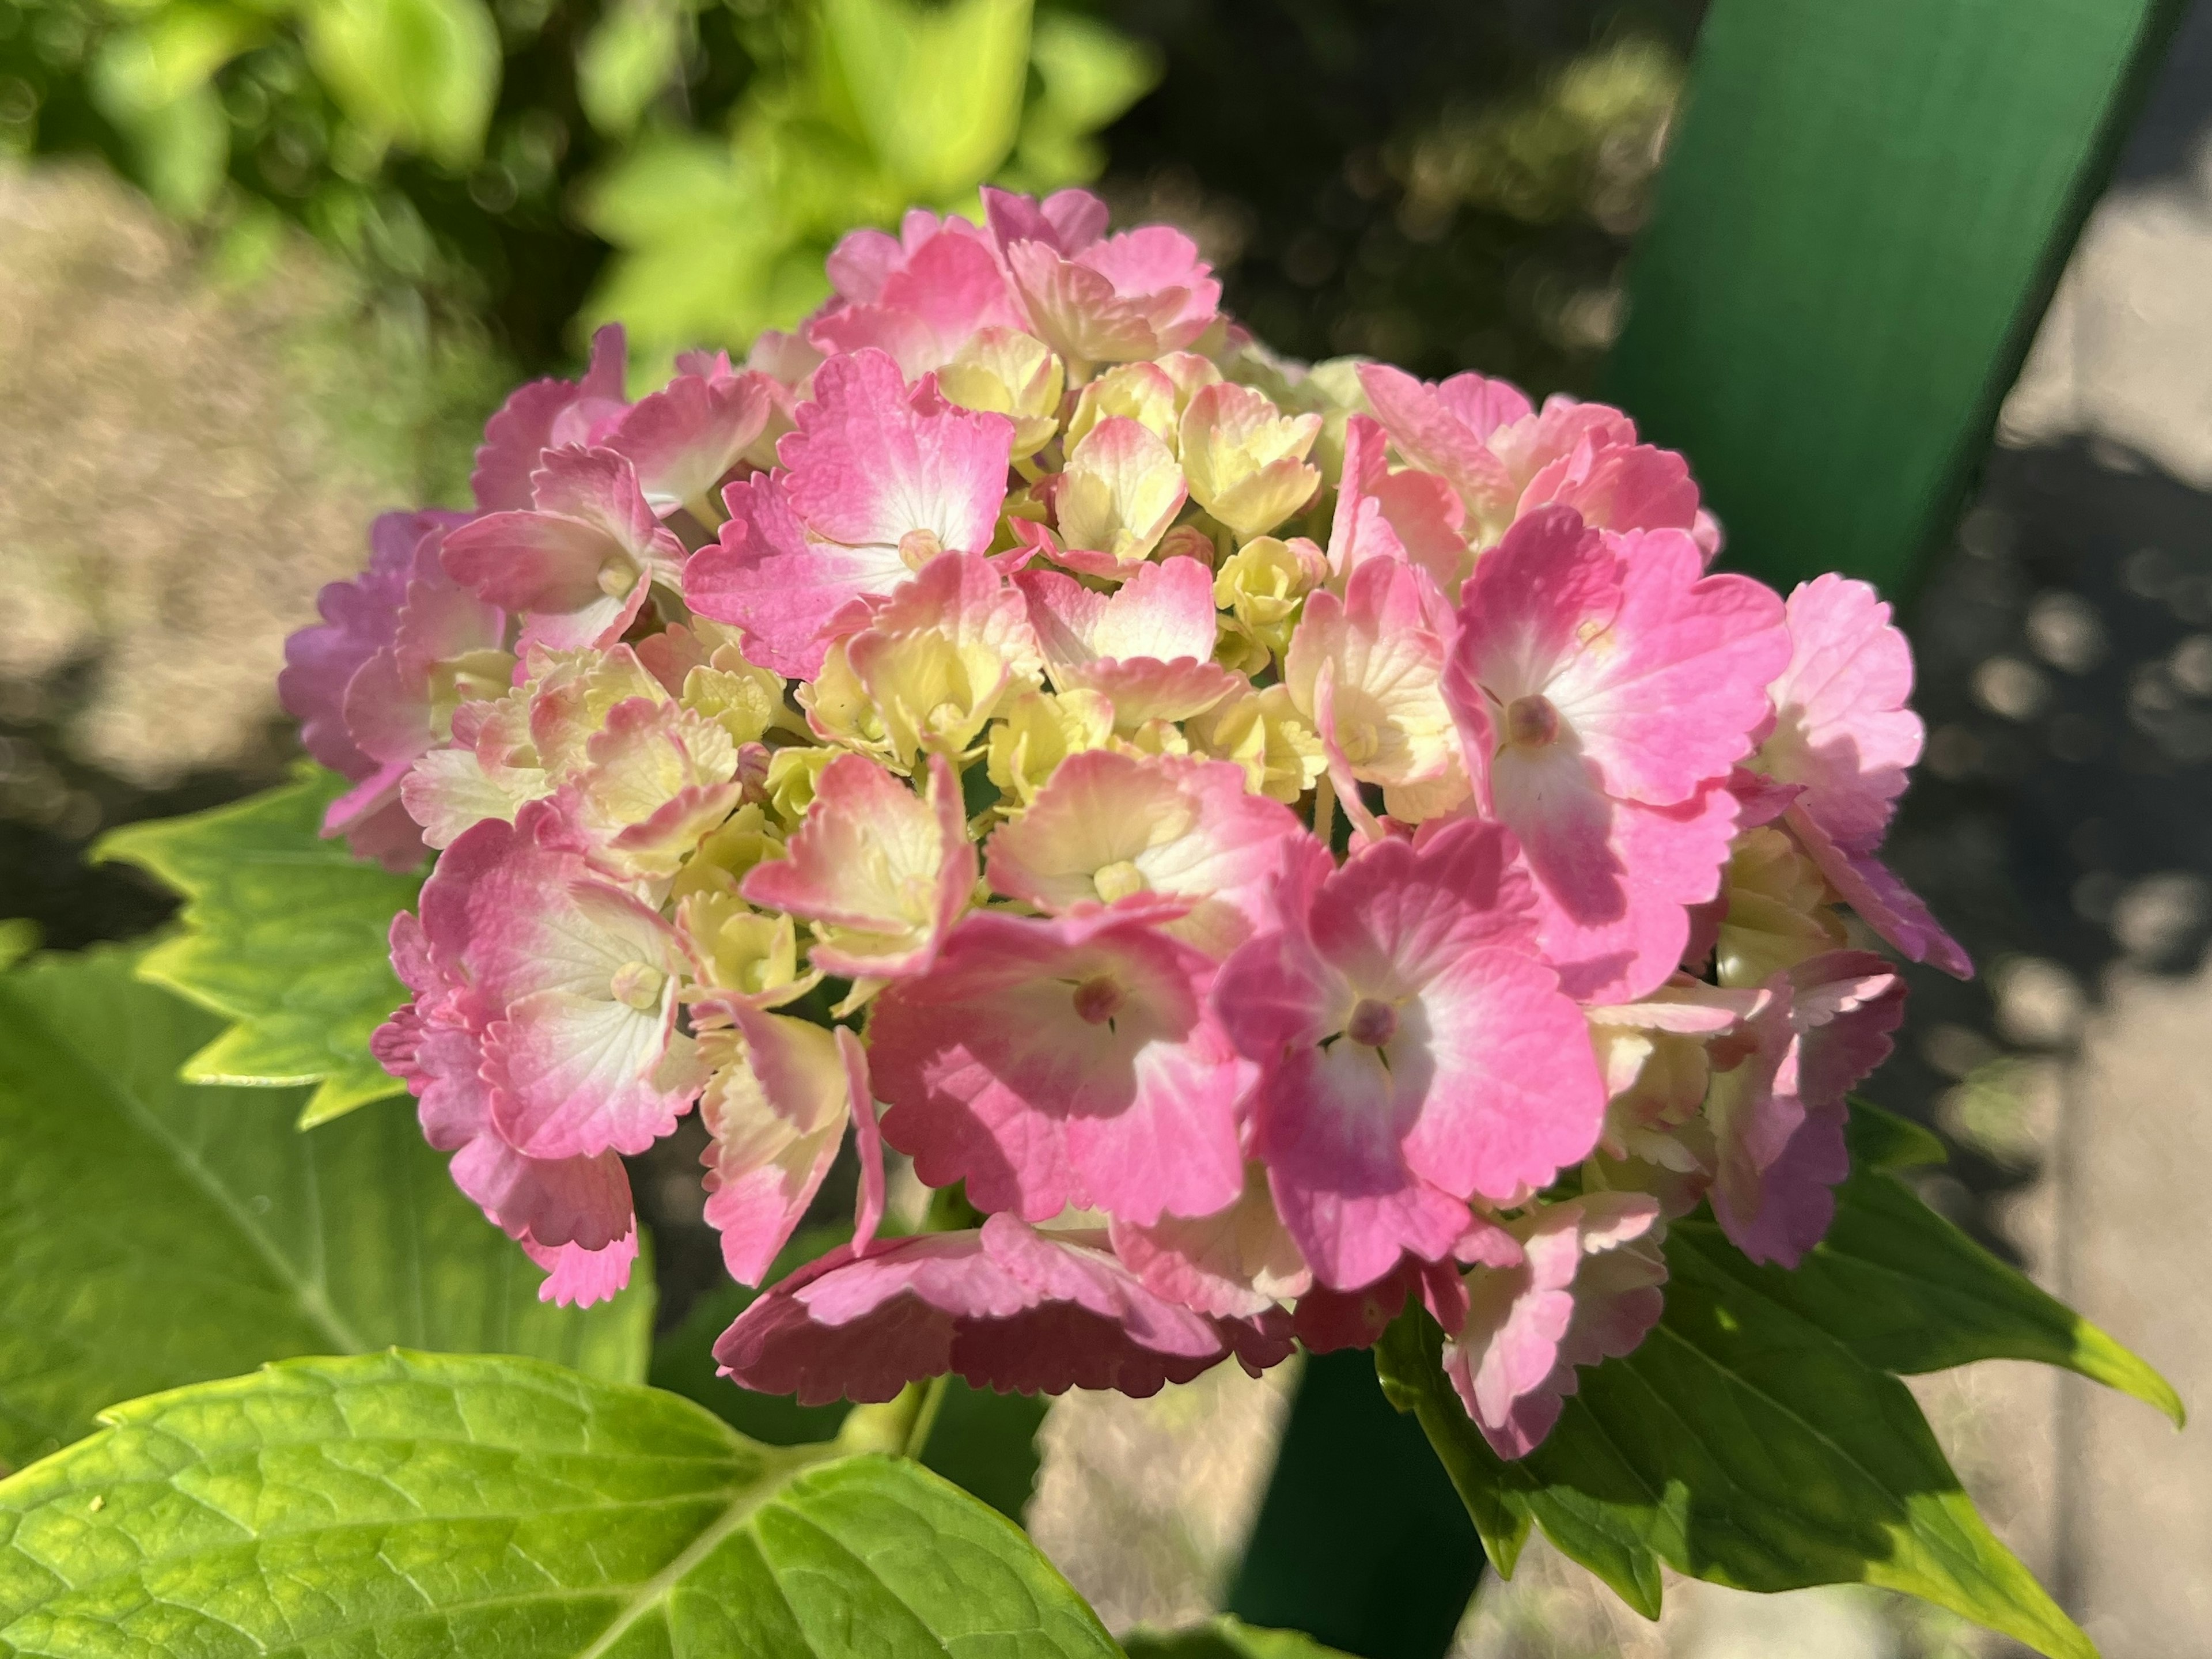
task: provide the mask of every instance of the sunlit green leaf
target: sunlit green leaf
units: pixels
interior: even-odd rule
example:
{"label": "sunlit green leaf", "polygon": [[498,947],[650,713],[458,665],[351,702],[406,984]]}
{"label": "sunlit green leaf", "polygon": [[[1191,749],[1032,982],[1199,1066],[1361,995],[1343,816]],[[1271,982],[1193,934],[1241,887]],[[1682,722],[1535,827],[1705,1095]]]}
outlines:
{"label": "sunlit green leaf", "polygon": [[19,1464],[88,1432],[102,1407],[157,1389],[235,1374],[275,1357],[372,1351],[390,1345],[537,1354],[619,1380],[641,1376],[652,1318],[649,1267],[626,1295],[592,1310],[561,1310],[537,1300],[542,1274],[459,1194],[404,1102],[386,1102],[304,1134],[293,1127],[297,1093],[185,1085],[176,1068],[218,1022],[167,992],[134,979],[121,952],[40,957],[0,977],[0,1462]]}
{"label": "sunlit green leaf", "polygon": [[1104,164],[1104,152],[1092,135],[1114,120],[1158,83],[1162,68],[1156,51],[1087,16],[1055,10],[1039,15],[1033,26],[1031,56],[1042,88],[1042,96],[1032,100],[1022,120],[1016,176],[1008,181],[1024,189],[1040,191],[1096,176]]}
{"label": "sunlit green leaf", "polygon": [[1863,1170],[1839,1188],[1837,1214],[1826,1238],[1795,1272],[1754,1265],[1731,1249],[1711,1222],[1678,1223],[1717,1267],[1811,1321],[1872,1366],[1902,1374],[1924,1373],[1997,1357],[2060,1365],[2144,1401],[2181,1424],[2185,1407],[2169,1383],[2142,1359],[1976,1243],[1893,1178]]}
{"label": "sunlit green leaf", "polygon": [[536,1361],[398,1353],[338,1360],[306,1360],[133,1403],[109,1414],[112,1427],[0,1485],[0,1650],[82,1659],[156,1650],[213,1659],[281,1653],[374,1654],[380,1659],[514,1659],[692,1655],[896,1659],[1117,1659],[1099,1621],[1015,1527],[933,1474],[877,1455],[823,1462],[830,1448],[773,1449],[747,1440],[687,1401],[646,1389],[598,1382]]}
{"label": "sunlit green leaf", "polygon": [[342,108],[364,128],[452,167],[464,167],[478,158],[500,80],[501,56],[497,25],[481,0],[314,0],[304,9],[307,42],[313,62]]}
{"label": "sunlit green leaf", "polygon": [[618,137],[629,133],[654,97],[667,87],[681,64],[684,38],[684,19],[671,0],[628,0],[608,9],[577,50],[577,92],[587,117],[601,133]]}
{"label": "sunlit green leaf", "polygon": [[1773,1591],[1820,1583],[1862,1582],[1917,1595],[2060,1659],[2093,1659],[2094,1648],[1981,1522],[1905,1386],[1735,1273],[1705,1234],[1678,1227],[1668,1237],[1666,1315],[1634,1354],[1584,1372],[1555,1430],[1533,1454],[1510,1463],[1495,1456],[1461,1407],[1440,1367],[1441,1333],[1419,1310],[1400,1319],[1377,1349],[1377,1364],[1395,1401],[1416,1412],[1485,1534],[1509,1537],[1532,1519],[1563,1552],[1597,1572],[1642,1612],[1656,1616],[1661,1565],[1742,1589]]}
{"label": "sunlit green leaf", "polygon": [[194,1081],[264,1085],[319,1085],[302,1116],[303,1125],[321,1121],[401,1089],[369,1054],[368,1037],[406,994],[390,966],[386,939],[393,915],[414,904],[421,878],[392,873],[351,857],[343,842],[319,837],[323,810],[347,786],[334,775],[319,771],[301,781],[208,812],[127,825],[102,838],[94,856],[139,864],[185,896],[179,931],[146,953],[139,972],[235,1022],[187,1061],[185,1074]]}
{"label": "sunlit green leaf", "polygon": [[913,0],[824,0],[821,12],[824,52],[849,93],[851,113],[884,166],[915,198],[934,202],[966,192],[993,173],[1012,149],[1022,110],[1029,55],[1031,0],[949,0],[933,5]]}

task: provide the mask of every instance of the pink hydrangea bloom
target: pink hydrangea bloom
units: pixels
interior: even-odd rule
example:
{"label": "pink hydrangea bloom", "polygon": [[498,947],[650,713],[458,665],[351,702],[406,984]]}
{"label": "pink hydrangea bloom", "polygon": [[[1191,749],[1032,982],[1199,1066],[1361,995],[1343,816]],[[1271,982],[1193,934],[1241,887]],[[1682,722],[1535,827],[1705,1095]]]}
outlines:
{"label": "pink hydrangea bloom", "polygon": [[678,976],[685,963],[678,935],[653,909],[597,875],[584,854],[587,844],[556,800],[526,805],[513,824],[494,819],[478,824],[448,848],[422,896],[422,929],[433,951],[465,976],[483,1015],[482,1075],[489,1092],[489,1118],[507,1143],[533,1159],[566,1159],[608,1152],[640,1152],[671,1129],[700,1089],[690,1041],[673,1029]]}
{"label": "pink hydrangea bloom", "polygon": [[1231,763],[1094,750],[1071,757],[1060,765],[1024,813],[992,836],[988,874],[995,890],[1050,913],[1077,913],[1143,894],[1163,894],[1190,902],[1189,912],[1162,927],[1220,958],[1254,934],[1281,925],[1275,897],[1286,843],[1306,834],[1294,813],[1278,802],[1247,792],[1243,769]]}
{"label": "pink hydrangea bloom", "polygon": [[887,1401],[908,1382],[950,1372],[981,1389],[1055,1395],[1074,1386],[1149,1397],[1169,1382],[1187,1382],[1233,1353],[1254,1374],[1290,1354],[1286,1321],[1279,1312],[1252,1320],[1211,1318],[1152,1293],[1114,1255],[1100,1231],[1040,1231],[1000,1213],[973,1231],[928,1234],[840,1248],[791,1275],[753,1303],[715,1344],[721,1372],[756,1392],[797,1395],[801,1404]]}
{"label": "pink hydrangea bloom", "polygon": [[1834,1212],[1833,1187],[1850,1172],[1844,1135],[1847,1092],[1887,1058],[1903,1014],[1905,984],[1887,963],[1864,951],[1826,952],[1774,975],[1763,987],[1764,1000],[1747,1022],[1753,1051],[1735,1066],[1716,1075],[1706,1108],[1717,1145],[1717,1170],[1711,1193],[1714,1212],[1730,1239],[1752,1259],[1793,1267],[1825,1234]]}
{"label": "pink hydrangea bloom", "polygon": [[1410,822],[1433,817],[1466,799],[1469,785],[1443,681],[1450,617],[1431,580],[1420,568],[1400,559],[1367,558],[1352,572],[1341,600],[1327,590],[1310,595],[1284,660],[1283,680],[1297,708],[1311,719],[1324,746],[1340,797],[1356,817],[1364,817],[1355,782],[1382,784],[1387,811]]}
{"label": "pink hydrangea bloom", "polygon": [[1462,820],[1441,825],[1414,843],[1392,840],[1374,844],[1323,877],[1327,860],[1309,855],[1286,875],[1286,928],[1251,940],[1224,964],[1214,989],[1214,1005],[1238,1050],[1264,1067],[1253,1109],[1253,1152],[1267,1164],[1278,1208],[1322,1285],[1355,1289],[1388,1273],[1403,1252],[1439,1260],[1469,1226],[1468,1199],[1516,1203],[1589,1152],[1601,1121],[1605,1098],[1580,1011],[1560,992],[1557,975],[1534,955],[1534,917],[1528,879],[1512,863],[1510,838],[1495,825]]}
{"label": "pink hydrangea bloom", "polygon": [[610,323],[593,333],[587,371],[579,382],[550,378],[526,384],[513,392],[486,424],[483,444],[477,450],[471,485],[479,510],[486,513],[528,510],[533,505],[532,482],[545,449],[591,444],[598,429],[621,414],[625,404],[626,343],[622,325]]}
{"label": "pink hydrangea bloom", "polygon": [[1115,1254],[1155,1293],[1202,1313],[1224,1317],[1253,1318],[1267,1315],[1281,1303],[1303,1296],[1313,1287],[1310,1271],[1274,1208],[1263,1165],[1248,1163],[1243,1191],[1235,1203],[1206,1217],[1165,1217],[1147,1227],[1114,1220],[1108,1230]]}
{"label": "pink hydrangea bloom", "polygon": [[741,629],[749,658],[786,677],[812,678],[827,653],[826,629],[848,605],[887,595],[939,552],[988,553],[1006,491],[1013,426],[1005,416],[965,410],[944,401],[929,376],[910,387],[890,356],[871,349],[828,360],[814,373],[813,398],[797,409],[797,428],[778,445],[784,471],[738,482],[724,492],[732,516],[720,528],[719,541],[693,555],[686,571],[686,597],[700,613]]}
{"label": "pink hydrangea bloom", "polygon": [[1659,1217],[1656,1201],[1640,1194],[1599,1193],[1545,1206],[1506,1225],[1518,1259],[1475,1269],[1468,1277],[1468,1304],[1464,1324],[1449,1333],[1443,1367],[1479,1429],[1501,1458],[1523,1457],[1547,1436],[1577,1385],[1576,1369],[1633,1352],[1661,1316],[1666,1268],[1651,1241]]}
{"label": "pink hydrangea bloom", "polygon": [[1362,363],[1358,374],[1372,408],[1402,455],[1414,465],[1446,479],[1462,500],[1480,545],[1496,544],[1516,519],[1549,502],[1570,506],[1596,527],[1617,531],[1677,529],[1690,533],[1708,561],[1718,547],[1718,527],[1699,509],[1698,492],[1680,455],[1638,444],[1633,424],[1619,410],[1556,395],[1536,411],[1523,393],[1505,381],[1466,373],[1431,386],[1386,364]]}
{"label": "pink hydrangea bloom", "polygon": [[488,603],[526,617],[519,649],[535,644],[569,649],[612,645],[636,619],[654,580],[676,588],[681,580],[683,547],[658,521],[640,490],[635,469],[628,459],[607,449],[571,447],[549,451],[532,479],[532,508],[487,514],[447,533],[442,555],[447,573]]}
{"label": "pink hydrangea bloom", "polygon": [[448,668],[449,695],[457,696],[487,672],[501,674],[506,618],[447,579],[438,559],[442,534],[466,515],[428,511],[380,514],[371,529],[371,563],[358,579],[326,585],[317,600],[325,622],[294,633],[286,641],[287,666],[277,679],[280,701],[301,723],[302,742],[314,758],[357,786],[332,804],[325,819],[325,836],[344,835],[356,856],[376,858],[394,868],[410,868],[423,856],[422,837],[398,799],[400,785],[413,761],[441,737],[440,720],[451,721],[452,704],[439,708],[432,690],[436,670]]}
{"label": "pink hydrangea bloom", "polygon": [[689,505],[710,529],[721,517],[714,509],[716,489],[763,437],[779,404],[778,389],[769,377],[758,372],[732,373],[726,356],[698,365],[702,372],[683,372],[605,424],[594,441],[631,460],[647,505],[663,519]]}
{"label": "pink hydrangea bloom", "polygon": [[1703,559],[1687,536],[1674,530],[1618,536],[1590,531],[1571,509],[1553,506],[1523,518],[1478,566],[1462,599],[1459,633],[1444,680],[1480,810],[1513,830],[1535,883],[1543,950],[1575,995],[1591,1001],[1633,1000],[1667,979],[1689,942],[1686,908],[1713,897],[1737,815],[1728,779],[1767,715],[1765,687],[1788,659],[1780,600],[1748,578],[1702,575]]}
{"label": "pink hydrangea bloom", "polygon": [[708,1170],[705,1219],[720,1236],[724,1261],[733,1279],[757,1285],[797,1227],[841,1148],[848,1124],[872,1118],[866,1055],[848,1028],[828,1029],[795,1018],[763,1012],[732,1000],[720,1005],[730,1029],[702,1033],[702,1060],[717,1066],[701,1097],[701,1114],[712,1140],[701,1158]]}
{"label": "pink hydrangea bloom", "polygon": [[821,933],[811,953],[817,968],[848,977],[900,978],[931,967],[977,881],[978,860],[967,833],[957,778],[942,756],[932,756],[926,797],[862,757],[848,755],[831,761],[817,780],[815,799],[785,858],[759,865],[747,875],[741,890],[748,901],[813,921]]}
{"label": "pink hydrangea bloom", "polygon": [[1102,1208],[1120,1219],[1148,1225],[1164,1215],[1206,1216],[1233,1202],[1243,1185],[1235,1113],[1254,1072],[1234,1051],[1206,1001],[1213,960],[1157,926],[1161,912],[1149,905],[1133,912],[1113,907],[1051,919],[977,912],[954,927],[930,974],[894,983],[874,1007],[869,1036],[886,1141],[912,1157],[924,1182],[938,1187],[962,1179],[976,1206],[1042,1221],[1071,1204]]}
{"label": "pink hydrangea bloom", "polygon": [[[452,1153],[456,1184],[551,1274],[540,1295],[563,1304],[603,1300],[624,1285],[637,1245],[629,1190],[622,1164],[611,1149],[538,1156],[525,1152],[502,1121],[500,1091],[507,1077],[492,1050],[514,1013],[481,977],[483,953],[471,929],[511,894],[512,865],[541,859],[536,848],[516,848],[518,832],[504,823],[492,826],[459,857],[443,860],[425,887],[422,919],[404,913],[394,920],[392,938],[394,966],[415,997],[376,1032],[372,1046],[380,1060],[416,1094],[425,1133],[432,1145]],[[543,817],[530,827],[558,844],[559,825]],[[484,856],[493,842],[502,842],[508,869]]]}
{"label": "pink hydrangea bloom", "polygon": [[1217,627],[1212,572],[1193,557],[1175,556],[1156,563],[1144,563],[1112,593],[1102,593],[1055,571],[1027,569],[1013,579],[1026,599],[1048,672],[1056,690],[1096,690],[1113,702],[1117,729],[1133,731],[1150,720],[1182,720],[1212,708],[1237,684],[1237,678],[1212,659]]}
{"label": "pink hydrangea bloom", "polygon": [[1844,898],[1875,929],[1912,960],[1932,963],[1960,978],[1971,977],[1972,962],[1923,904],[1875,855],[1922,746],[1923,724],[1907,708],[1913,673],[1910,647],[1871,586],[1830,573],[1799,586],[1786,602],[1792,657],[1769,690],[1776,717],[1753,763],[1761,773],[1796,792],[1785,808],[1787,824]]}
{"label": "pink hydrangea bloom", "polygon": [[1042,204],[987,187],[984,192],[988,222],[1025,311],[1030,331],[1077,366],[1152,359],[1194,343],[1215,322],[1221,286],[1187,234],[1159,224],[1104,238],[1105,206],[1084,191],[1062,191]]}
{"label": "pink hydrangea bloom", "polygon": [[828,273],[836,295],[806,324],[806,337],[825,356],[877,347],[892,356],[908,377],[917,377],[947,362],[963,343],[986,327],[1021,327],[1023,319],[989,234],[967,220],[915,209],[906,213],[898,237],[866,228],[848,233],[829,256]]}

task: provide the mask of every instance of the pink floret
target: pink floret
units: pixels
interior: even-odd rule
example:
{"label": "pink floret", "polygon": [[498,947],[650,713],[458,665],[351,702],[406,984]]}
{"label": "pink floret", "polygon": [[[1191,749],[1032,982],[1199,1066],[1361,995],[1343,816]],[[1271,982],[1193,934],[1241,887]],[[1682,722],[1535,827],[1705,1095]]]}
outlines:
{"label": "pink floret", "polygon": [[1577,1369],[1633,1352],[1660,1318],[1666,1267],[1650,1237],[1660,1218],[1656,1200],[1640,1194],[1599,1193],[1540,1207],[1509,1229],[1521,1249],[1518,1261],[1479,1269],[1470,1276],[1465,1324],[1449,1332],[1443,1366],[1478,1428],[1501,1458],[1524,1457],[1547,1436],[1577,1384]]}
{"label": "pink floret", "polygon": [[486,424],[483,444],[477,450],[471,485],[479,511],[489,512],[526,510],[532,506],[531,482],[545,449],[593,442],[596,432],[623,412],[626,363],[625,335],[620,324],[609,324],[594,332],[588,369],[580,382],[550,378],[529,383],[514,391]]}
{"label": "pink floret", "polygon": [[1766,686],[1788,658],[1782,604],[1771,591],[1741,576],[1705,576],[1702,555],[1686,533],[1670,530],[1621,536],[1590,531],[1571,508],[1548,506],[1521,520],[1479,566],[1462,596],[1460,629],[1443,680],[1480,811],[1514,830],[1535,884],[1543,949],[1574,995],[1594,1001],[1632,1001],[1666,980],[1688,945],[1687,908],[1713,898],[1738,816],[1728,781],[1767,717]]}
{"label": "pink floret", "polygon": [[871,1024],[872,1058],[888,1143],[915,1158],[917,1172],[933,1187],[963,1180],[977,1206],[1041,1221],[1071,1204],[1096,1206],[1141,1226],[1166,1215],[1206,1216],[1232,1202],[1244,1184],[1234,1114],[1253,1071],[1234,1051],[1205,1000],[1215,963],[1200,951],[1161,930],[1156,905],[1133,910],[1110,907],[1054,919],[973,913],[954,928],[930,973],[892,985],[876,1006]]}
{"label": "pink floret", "polygon": [[459,1188],[550,1273],[540,1297],[564,1304],[603,1300],[625,1285],[635,1250],[635,1224],[626,1172],[616,1154],[546,1159],[526,1157],[501,1133],[492,1115],[490,1088],[483,1076],[483,1036],[490,1016],[456,956],[435,947],[416,915],[402,912],[391,930],[394,965],[415,998],[378,1030],[371,1044],[375,1056],[418,1098],[421,1123],[431,1146],[453,1153],[452,1173]]}
{"label": "pink floret", "polygon": [[814,400],[798,405],[797,428],[778,445],[783,470],[732,484],[724,493],[731,514],[717,540],[692,556],[684,574],[685,596],[700,614],[740,629],[750,659],[787,677],[809,678],[819,673],[828,650],[827,629],[849,606],[884,598],[940,552],[988,553],[1005,498],[1013,427],[1006,416],[960,410],[939,396],[932,376],[910,387],[890,356],[870,349],[828,360],[814,373]]}
{"label": "pink floret", "polygon": [[1846,1094],[1887,1058],[1903,1015],[1905,987],[1888,963],[1867,952],[1827,952],[1777,973],[1762,988],[1765,999],[1747,1022],[1753,1050],[1735,1069],[1717,1075],[1706,1110],[1713,1126],[1719,1164],[1711,1194],[1716,1215],[1730,1239],[1752,1259],[1794,1267],[1826,1233],[1834,1212],[1833,1187],[1850,1172],[1845,1140]]}
{"label": "pink floret", "polygon": [[[1267,1162],[1277,1206],[1322,1285],[1355,1290],[1380,1278],[1406,1254],[1441,1260],[1469,1226],[1468,1199],[1516,1203],[1589,1152],[1601,1126],[1605,1097],[1580,1011],[1561,993],[1557,975],[1536,957],[1530,884],[1512,861],[1511,838],[1498,826],[1461,819],[1425,832],[1420,841],[1376,842],[1309,889],[1312,896],[1284,932],[1252,939],[1224,964],[1214,989],[1214,1004],[1238,1049],[1264,1068],[1253,1107],[1254,1152]],[[1311,867],[1288,878],[1312,884]]]}
{"label": "pink floret", "polygon": [[930,1234],[841,1248],[792,1275],[756,1301],[715,1344],[721,1371],[742,1387],[817,1405],[842,1397],[864,1402],[887,1401],[908,1382],[951,1372],[977,1387],[1030,1394],[1108,1389],[1145,1398],[1170,1382],[1187,1382],[1233,1353],[1254,1373],[1289,1356],[1288,1320],[1279,1313],[1249,1321],[1210,1318],[1156,1297],[1114,1257],[1102,1231],[1038,1231],[1007,1215],[992,1215],[977,1231]]}

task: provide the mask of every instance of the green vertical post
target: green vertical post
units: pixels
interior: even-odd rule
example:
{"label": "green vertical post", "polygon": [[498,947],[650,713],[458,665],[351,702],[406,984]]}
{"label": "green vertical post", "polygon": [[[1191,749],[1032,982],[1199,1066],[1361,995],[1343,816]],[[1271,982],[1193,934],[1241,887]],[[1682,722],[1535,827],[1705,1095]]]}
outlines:
{"label": "green vertical post", "polygon": [[1606,395],[1628,410],[1652,441],[1685,452],[1729,536],[1729,562],[1784,585],[1838,568],[1901,591],[1928,550],[1948,532],[2035,327],[2181,9],[2177,0],[1715,0],[1700,39],[1681,127],[1659,183],[1653,219],[1631,263],[1628,320],[1610,365]]}
{"label": "green vertical post", "polygon": [[1384,1398],[1369,1352],[1346,1351],[1306,1358],[1275,1470],[1228,1606],[1251,1625],[1298,1629],[1361,1659],[1436,1659],[1446,1652],[1482,1570],[1481,1546],[1463,1506],[1413,1417],[1398,1414]]}

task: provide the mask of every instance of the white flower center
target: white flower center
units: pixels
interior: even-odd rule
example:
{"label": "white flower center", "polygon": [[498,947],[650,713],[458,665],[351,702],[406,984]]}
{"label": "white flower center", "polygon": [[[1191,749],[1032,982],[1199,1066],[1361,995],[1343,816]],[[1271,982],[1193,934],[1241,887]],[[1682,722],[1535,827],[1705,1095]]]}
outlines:
{"label": "white flower center", "polygon": [[611,988],[613,1000],[640,1012],[649,1012],[658,1007],[666,976],[661,970],[644,962],[633,960],[623,963],[611,977]]}

